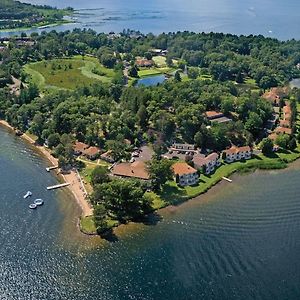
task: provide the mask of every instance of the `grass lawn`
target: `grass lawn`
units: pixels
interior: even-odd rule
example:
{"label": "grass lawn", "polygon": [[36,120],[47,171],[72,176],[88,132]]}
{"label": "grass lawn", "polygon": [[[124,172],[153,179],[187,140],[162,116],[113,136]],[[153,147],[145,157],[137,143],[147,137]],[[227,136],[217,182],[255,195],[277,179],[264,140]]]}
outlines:
{"label": "grass lawn", "polygon": [[166,65],[166,57],[162,56],[154,56],[152,59],[154,62],[156,66],[161,67],[165,67]]}
{"label": "grass lawn", "polygon": [[177,69],[166,67],[162,67],[160,68],[152,68],[142,69],[138,71],[138,74],[140,78],[145,77],[157,75],[164,74],[170,74]]}
{"label": "grass lawn", "polygon": [[80,219],[80,227],[83,232],[91,234],[96,233],[96,228],[94,223],[93,216],[88,216]]}
{"label": "grass lawn", "polygon": [[27,64],[24,67],[25,72],[31,76],[31,81],[36,84],[41,90],[54,89],[74,89],[81,86],[86,86],[96,82],[111,82],[114,75],[114,71],[106,68],[100,64],[96,58],[88,57],[83,58],[80,56],[71,58],[57,59]]}

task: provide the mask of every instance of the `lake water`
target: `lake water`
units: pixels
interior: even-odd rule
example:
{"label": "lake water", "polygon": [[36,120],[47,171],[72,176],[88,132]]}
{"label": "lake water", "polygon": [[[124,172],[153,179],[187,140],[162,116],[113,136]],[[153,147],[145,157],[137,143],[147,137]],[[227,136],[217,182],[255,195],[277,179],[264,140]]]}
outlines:
{"label": "lake water", "polygon": [[166,76],[164,75],[154,75],[156,76],[151,76],[145,77],[141,79],[138,79],[137,84],[137,86],[155,86],[162,83],[166,80]]}
{"label": "lake water", "polygon": [[[57,179],[45,171],[47,163],[17,137],[0,128],[0,267],[0,299],[70,300],[143,299],[196,299],[259,299],[270,300],[279,299],[300,300],[300,198],[300,164],[291,169],[278,172],[259,172],[249,175],[233,177],[233,183],[223,183],[204,196],[186,203],[180,207],[161,211],[162,220],[155,226],[133,224],[118,229],[116,242],[105,242],[81,235],[76,228],[79,211],[68,191],[47,192],[45,186],[56,183]],[[28,209],[29,201],[21,197],[29,189],[38,197],[45,199],[45,205],[34,212]]]}
{"label": "lake water", "polygon": [[[78,24],[72,24],[56,27],[55,29],[60,31],[70,29],[77,27],[84,28],[92,28],[99,32],[108,32],[112,31],[119,32],[126,28],[139,30],[145,33],[151,32],[156,33],[183,30],[188,30],[198,32],[208,32],[212,31],[239,34],[261,34],[282,39],[300,38],[300,20],[299,16],[300,6],[300,0],[242,0],[232,0],[228,1],[222,0],[191,0],[187,1],[177,0],[167,0],[163,1],[159,0],[146,1],[140,0],[92,0],[84,2],[80,0],[27,0],[26,2],[37,4],[45,4],[55,6],[60,8],[70,6],[78,10],[77,20]],[[0,36],[8,35],[6,33],[1,33]]]}

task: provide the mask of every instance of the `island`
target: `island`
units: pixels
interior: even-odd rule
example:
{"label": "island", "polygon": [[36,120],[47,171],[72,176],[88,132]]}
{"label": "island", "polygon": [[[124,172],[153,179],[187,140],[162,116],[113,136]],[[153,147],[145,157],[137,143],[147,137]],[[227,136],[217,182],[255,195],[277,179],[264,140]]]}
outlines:
{"label": "island", "polygon": [[[229,34],[181,32],[156,35],[125,30],[121,33],[97,33],[92,30],[76,29],[72,31],[25,35],[1,40],[0,51],[0,122],[14,129],[18,135],[22,136],[32,143],[59,168],[62,180],[68,182],[71,190],[83,209],[80,225],[82,232],[104,236],[112,232],[114,226],[132,221],[139,222],[158,209],[170,205],[177,205],[206,191],[221,180],[226,180],[230,185],[230,175],[237,171],[286,168],[287,164],[300,157],[300,134],[299,129],[300,89],[288,87],[291,79],[300,77],[299,56],[300,40],[282,41],[261,36],[238,36]],[[162,76],[163,80],[157,81],[156,76]]]}
{"label": "island", "polygon": [[18,1],[10,0],[2,0],[0,4],[0,31],[6,31],[23,30],[35,27],[44,28],[50,26],[57,25],[70,22],[70,21],[65,19],[66,16],[71,16],[73,13],[73,9],[69,7],[65,9],[59,9],[46,5],[34,5]]}

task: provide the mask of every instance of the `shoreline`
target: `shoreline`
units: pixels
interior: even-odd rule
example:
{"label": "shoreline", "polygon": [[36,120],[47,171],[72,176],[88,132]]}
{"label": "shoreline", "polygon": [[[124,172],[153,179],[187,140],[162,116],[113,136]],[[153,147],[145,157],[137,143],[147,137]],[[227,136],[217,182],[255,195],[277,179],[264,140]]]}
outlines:
{"label": "shoreline", "polygon": [[[85,196],[85,188],[82,189],[82,183],[77,171],[73,170],[68,174],[59,173],[65,182],[69,182],[71,184],[67,187],[74,197],[81,210],[81,215],[78,219],[77,228],[78,226],[80,232],[87,236],[99,236],[94,232],[89,232],[84,230],[81,225],[81,219],[87,217],[92,216],[93,211]],[[300,153],[295,157],[286,161],[282,164],[277,165],[274,158],[274,164],[270,166],[262,161],[257,162],[249,160],[247,165],[241,166],[234,163],[230,164],[233,167],[228,172],[225,177],[240,176],[247,173],[252,174],[256,171],[265,171],[286,170],[293,166],[300,158]],[[156,209],[151,213],[168,211],[171,212],[178,209],[182,206],[187,205],[187,203],[201,200],[200,197],[207,195],[215,188],[222,187],[223,181],[220,176],[216,176],[214,181],[212,182],[200,192],[192,195],[187,195],[176,203],[166,203],[166,205]],[[20,138],[32,145],[40,154],[54,165],[58,165],[58,160],[50,154],[50,152],[44,148],[46,147],[36,145],[33,139],[25,133]],[[7,122],[3,120],[0,120],[0,126],[5,127],[11,131],[15,132],[15,129]],[[279,159],[283,162],[281,158]]]}
{"label": "shoreline", "polygon": [[[94,213],[90,205],[86,199],[85,193],[81,186],[81,183],[75,170],[71,170],[71,172],[67,174],[56,174],[56,175],[61,175],[61,177],[65,182],[69,182],[71,184],[67,187],[74,197],[77,203],[81,209],[81,217],[85,217],[90,216]],[[58,160],[52,156],[50,152],[45,149],[45,147],[36,145],[34,140],[24,132],[23,135],[19,137],[24,141],[32,145],[34,148],[36,150],[54,166],[58,164]],[[9,123],[4,120],[0,120],[0,125],[10,130],[11,131],[15,132],[15,130]]]}

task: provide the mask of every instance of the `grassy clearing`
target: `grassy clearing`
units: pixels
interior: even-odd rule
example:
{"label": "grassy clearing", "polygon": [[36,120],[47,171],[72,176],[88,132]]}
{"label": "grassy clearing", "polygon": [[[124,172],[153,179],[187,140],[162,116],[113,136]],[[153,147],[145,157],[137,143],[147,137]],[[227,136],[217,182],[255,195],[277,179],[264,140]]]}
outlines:
{"label": "grassy clearing", "polygon": [[80,219],[80,228],[84,233],[91,234],[95,234],[96,232],[96,228],[94,223],[93,216],[88,216]]}
{"label": "grassy clearing", "polygon": [[170,74],[176,70],[177,69],[166,67],[162,67],[160,68],[154,68],[146,69],[142,69],[138,71],[138,74],[140,78],[151,76],[163,74]]}
{"label": "grassy clearing", "polygon": [[166,65],[166,57],[162,56],[154,56],[152,59],[154,62],[156,66],[161,67],[165,67]]}
{"label": "grassy clearing", "polygon": [[114,75],[114,71],[106,68],[100,64],[96,58],[90,58],[75,57],[71,58],[57,59],[46,61],[42,61],[40,62],[27,64],[24,68],[25,72],[30,75],[32,82],[38,85],[41,90],[54,89],[74,89],[78,87],[91,85],[96,82],[111,82]]}

